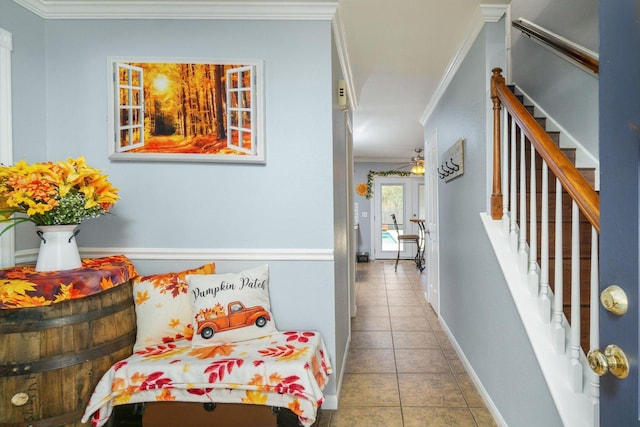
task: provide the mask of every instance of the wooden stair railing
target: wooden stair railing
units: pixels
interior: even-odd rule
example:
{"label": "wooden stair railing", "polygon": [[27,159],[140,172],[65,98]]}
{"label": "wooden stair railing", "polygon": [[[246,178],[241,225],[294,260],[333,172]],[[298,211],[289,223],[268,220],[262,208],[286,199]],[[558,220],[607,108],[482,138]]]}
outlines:
{"label": "wooden stair railing", "polygon": [[501,74],[502,68],[493,68],[491,82],[491,96],[493,104],[494,118],[493,188],[491,210],[493,219],[501,219],[503,212],[501,184],[501,147],[500,138],[501,128],[500,109],[502,104],[534,146],[536,150],[546,162],[551,171],[561,182],[562,186],[573,200],[577,202],[581,211],[599,234],[600,228],[600,217],[599,196],[577,169],[567,158],[535,119],[518,100],[514,93],[506,86],[504,78]]}
{"label": "wooden stair railing", "polygon": [[[542,126],[544,121],[533,117],[532,112],[520,102],[517,95],[507,86],[499,68],[493,68],[491,80],[491,97],[493,105],[493,181],[491,199],[491,215],[493,220],[501,220],[508,233],[512,249],[518,252],[520,268],[527,275],[528,287],[533,298],[537,299],[542,319],[549,324],[555,352],[566,356],[568,360],[570,383],[574,392],[582,392],[585,363],[580,351],[588,352],[590,348],[598,348],[598,238],[600,227],[599,195],[570,158],[575,156],[569,152],[568,157]],[[596,407],[599,394],[599,382],[594,378],[591,382],[591,396]],[[504,107],[506,129],[502,128],[502,107]],[[568,349],[565,344],[567,333],[570,339]],[[555,179],[555,187],[548,179]],[[565,192],[569,197],[563,199]]]}

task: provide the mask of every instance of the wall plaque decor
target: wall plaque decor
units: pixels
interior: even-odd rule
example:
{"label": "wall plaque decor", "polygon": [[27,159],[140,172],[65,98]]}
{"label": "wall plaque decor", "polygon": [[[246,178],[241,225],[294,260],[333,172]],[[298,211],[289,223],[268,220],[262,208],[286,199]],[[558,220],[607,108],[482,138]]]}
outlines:
{"label": "wall plaque decor", "polygon": [[464,139],[460,139],[450,147],[441,157],[441,161],[437,171],[440,178],[447,182],[463,174],[464,172]]}

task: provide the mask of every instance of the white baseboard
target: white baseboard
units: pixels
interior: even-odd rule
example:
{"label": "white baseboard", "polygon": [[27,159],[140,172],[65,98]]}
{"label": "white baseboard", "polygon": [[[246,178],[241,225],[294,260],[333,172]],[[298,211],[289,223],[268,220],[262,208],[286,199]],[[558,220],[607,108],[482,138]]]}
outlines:
{"label": "white baseboard", "polygon": [[[338,374],[336,386],[336,395],[331,394],[325,395],[325,400],[322,406],[322,409],[333,410],[337,410],[339,406],[339,400],[343,382],[345,369],[349,352],[351,341],[351,332],[349,332],[347,343],[342,363],[342,370]],[[333,373],[336,374],[336,372]]]}
{"label": "white baseboard", "polygon": [[503,427],[508,427],[508,425],[495,405],[469,362],[447,325],[442,318],[439,318],[440,324],[447,335],[452,345],[479,393],[498,426]]}

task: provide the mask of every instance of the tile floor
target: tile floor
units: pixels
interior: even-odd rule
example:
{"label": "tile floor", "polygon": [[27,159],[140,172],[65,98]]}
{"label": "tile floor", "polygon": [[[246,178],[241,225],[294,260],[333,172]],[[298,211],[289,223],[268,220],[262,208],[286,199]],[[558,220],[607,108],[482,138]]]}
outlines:
{"label": "tile floor", "polygon": [[496,425],[437,319],[436,314],[423,296],[423,283],[426,279],[410,261],[401,261],[397,273],[393,271],[395,260],[358,263],[356,280],[359,285],[357,300],[357,316],[352,319],[352,340],[337,411],[320,410],[319,427],[421,427],[442,426],[487,427]]}

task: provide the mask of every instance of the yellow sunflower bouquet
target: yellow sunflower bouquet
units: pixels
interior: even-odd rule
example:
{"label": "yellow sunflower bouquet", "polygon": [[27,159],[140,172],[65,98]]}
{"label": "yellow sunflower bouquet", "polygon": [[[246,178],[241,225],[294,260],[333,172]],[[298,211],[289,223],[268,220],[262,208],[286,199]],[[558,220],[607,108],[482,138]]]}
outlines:
{"label": "yellow sunflower bouquet", "polygon": [[105,175],[99,170],[87,165],[83,156],[76,159],[69,159],[65,161],[28,164],[23,160],[12,166],[0,166],[0,223],[8,223],[0,234],[20,223],[30,221],[37,225],[55,225],[78,224],[85,219],[99,216],[108,212],[119,198],[117,189],[112,186]]}

